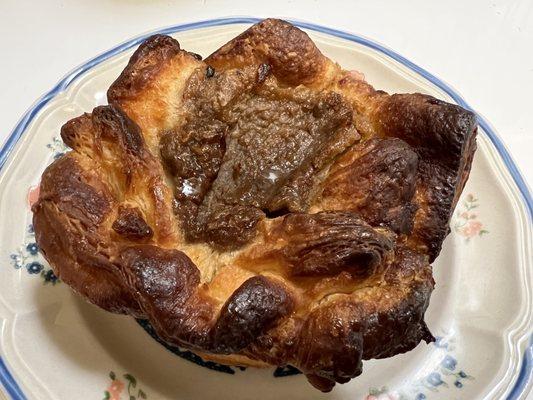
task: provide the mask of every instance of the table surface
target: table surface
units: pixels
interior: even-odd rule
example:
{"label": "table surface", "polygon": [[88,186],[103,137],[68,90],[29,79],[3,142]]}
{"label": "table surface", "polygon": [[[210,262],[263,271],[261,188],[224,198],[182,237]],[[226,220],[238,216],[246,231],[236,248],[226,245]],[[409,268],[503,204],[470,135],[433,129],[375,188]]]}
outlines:
{"label": "table surface", "polygon": [[263,17],[273,16],[304,20],[360,34],[386,45],[437,76],[457,89],[474,109],[489,120],[506,144],[527,182],[533,182],[533,102],[530,97],[533,90],[533,0],[470,0],[433,1],[423,0],[402,1],[270,0],[261,2],[196,0],[101,0],[83,1],[43,0],[39,1],[1,0],[0,5],[0,60],[0,143],[4,142],[23,113],[38,97],[48,90],[67,72],[84,61],[133,36],[163,26],[205,19],[239,15]]}

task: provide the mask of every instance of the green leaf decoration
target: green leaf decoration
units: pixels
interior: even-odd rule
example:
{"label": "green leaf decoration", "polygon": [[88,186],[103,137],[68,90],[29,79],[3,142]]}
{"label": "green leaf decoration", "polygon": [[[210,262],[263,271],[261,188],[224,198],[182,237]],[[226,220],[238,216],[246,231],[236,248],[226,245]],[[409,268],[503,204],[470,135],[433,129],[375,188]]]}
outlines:
{"label": "green leaf decoration", "polygon": [[102,400],[109,400],[110,398],[110,393],[107,391],[105,391],[104,394],[104,399]]}
{"label": "green leaf decoration", "polygon": [[130,396],[129,400],[136,400],[135,396]]}
{"label": "green leaf decoration", "polygon": [[110,371],[109,376],[111,380],[115,380],[116,378],[116,376],[114,372],[112,371]]}
{"label": "green leaf decoration", "polygon": [[145,392],[140,389],[139,389],[138,393],[138,397],[143,399],[147,399],[147,396]]}
{"label": "green leaf decoration", "polygon": [[131,374],[127,373],[123,375],[125,379],[129,381],[132,387],[135,388],[137,383],[136,379]]}

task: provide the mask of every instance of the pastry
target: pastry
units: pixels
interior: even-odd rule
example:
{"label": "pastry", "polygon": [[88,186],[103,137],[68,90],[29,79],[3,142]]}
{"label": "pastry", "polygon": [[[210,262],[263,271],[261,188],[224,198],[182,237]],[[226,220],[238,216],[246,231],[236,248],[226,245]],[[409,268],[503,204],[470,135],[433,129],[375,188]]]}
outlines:
{"label": "pastry", "polygon": [[51,164],[43,174],[33,218],[37,244],[59,278],[80,295],[105,310],[148,320],[163,341],[192,350],[206,359],[228,364],[259,367],[293,365],[300,369],[314,387],[326,392],[362,373],[362,360],[394,356],[434,339],[423,319],[434,284],[431,267],[449,230],[449,219],[468,176],[476,144],[476,118],[470,111],[423,94],[389,94],[373,88],[357,73],[345,70],[322,54],[305,32],[282,20],[268,19],[253,26],[205,59],[182,49],[174,38],[158,35],[148,38],[135,52],[123,72],[108,90],[108,103],[65,123],[60,133],[64,141],[72,150]]}

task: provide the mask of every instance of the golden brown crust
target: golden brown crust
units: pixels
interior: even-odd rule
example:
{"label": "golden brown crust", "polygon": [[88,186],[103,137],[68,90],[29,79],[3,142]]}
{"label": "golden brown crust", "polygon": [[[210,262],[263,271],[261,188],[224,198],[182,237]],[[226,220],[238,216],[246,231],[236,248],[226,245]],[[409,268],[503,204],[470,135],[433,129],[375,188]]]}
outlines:
{"label": "golden brown crust", "polygon": [[279,80],[291,85],[308,84],[318,81],[326,68],[329,61],[320,52],[316,46],[305,33],[296,27],[284,21],[272,19],[267,19],[253,26],[222,47],[206,59],[206,62],[216,70],[220,69],[224,70],[243,67],[249,65],[255,65],[266,64],[271,66],[274,74]]}
{"label": "golden brown crust", "polygon": [[148,87],[154,79],[180,51],[180,47],[178,42],[167,36],[163,35],[155,35],[148,41],[143,42],[139,48],[131,58],[128,64],[116,81],[112,84],[107,93],[109,102],[114,103],[132,99]]}
{"label": "golden brown crust", "polygon": [[202,62],[171,38],[157,35],[143,43],[108,92],[109,104],[66,123],[61,132],[64,142],[74,150],[53,163],[43,174],[39,200],[33,208],[37,242],[58,276],[83,296],[106,310],[148,319],[160,337],[171,344],[187,347],[219,362],[256,366],[292,364],[302,370],[312,384],[325,392],[361,373],[363,359],[387,357],[410,350],[422,340],[433,340],[423,318],[433,286],[430,262],[437,256],[447,231],[450,215],[467,178],[475,146],[476,121],[471,112],[424,95],[391,95],[381,92],[324,57],[305,33],[283,21],[268,19],[250,28]]}

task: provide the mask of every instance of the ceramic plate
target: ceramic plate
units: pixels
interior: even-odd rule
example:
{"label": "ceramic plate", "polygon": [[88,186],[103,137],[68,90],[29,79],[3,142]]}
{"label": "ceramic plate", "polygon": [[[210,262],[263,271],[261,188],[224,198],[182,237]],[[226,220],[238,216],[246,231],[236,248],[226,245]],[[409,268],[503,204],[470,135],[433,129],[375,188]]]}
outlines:
{"label": "ceramic plate", "polygon": [[[368,400],[431,399],[513,399],[524,398],[531,382],[532,348],[529,341],[532,325],[532,201],[526,186],[500,141],[481,116],[477,151],[469,180],[451,222],[451,231],[434,266],[436,285],[427,314],[427,323],[438,340],[431,345],[421,344],[411,352],[388,359],[367,361],[361,376],[325,395],[315,390],[291,369],[265,370],[241,369],[203,362],[192,354],[175,348],[170,351],[157,342],[132,318],[109,314],[74,296],[66,285],[58,280],[38,252],[31,224],[29,205],[35,198],[39,177],[46,166],[66,150],[59,136],[59,129],[64,122],[105,102],[105,91],[124,67],[130,55],[148,33],[125,43],[91,60],[69,74],[23,116],[0,155],[0,270],[0,379],[7,394],[14,399],[233,399],[364,399]],[[345,68],[363,71],[370,84],[390,92],[423,92],[469,108],[457,93],[444,83],[392,51],[362,37],[305,23],[295,22],[304,28],[322,51]],[[175,36],[184,48],[206,56],[254,22],[254,18],[230,18],[170,27],[157,31]]]}

